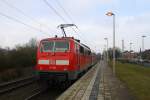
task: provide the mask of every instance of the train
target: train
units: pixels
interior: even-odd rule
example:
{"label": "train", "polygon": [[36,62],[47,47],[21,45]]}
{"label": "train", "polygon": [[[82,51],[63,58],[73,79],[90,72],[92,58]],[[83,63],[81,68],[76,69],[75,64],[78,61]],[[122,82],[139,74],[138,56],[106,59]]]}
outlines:
{"label": "train", "polygon": [[80,44],[80,40],[75,39],[72,37],[65,37],[57,38],[59,37],[56,37],[52,38],[48,38],[41,40],[37,50],[37,60],[36,71],[40,77],[40,78],[45,79],[54,80],[52,79],[65,80],[76,80],[79,76],[82,73],[88,70],[90,67],[96,63],[96,54],[91,52],[91,49],[87,46],[81,43]]}
{"label": "train", "polygon": [[67,37],[64,28],[72,26],[76,26],[73,24],[62,24],[57,27],[60,27],[64,36],[62,37],[57,37],[57,34],[55,37],[47,38],[41,40],[38,46],[37,53],[37,63],[35,68],[37,73],[40,78],[40,79],[51,80],[63,80],[61,81],[68,80],[74,80],[78,79],[80,75],[88,70],[91,66],[95,64],[97,60],[96,54],[92,52],[90,48],[86,45],[80,42],[80,40],[76,39],[73,37]]}

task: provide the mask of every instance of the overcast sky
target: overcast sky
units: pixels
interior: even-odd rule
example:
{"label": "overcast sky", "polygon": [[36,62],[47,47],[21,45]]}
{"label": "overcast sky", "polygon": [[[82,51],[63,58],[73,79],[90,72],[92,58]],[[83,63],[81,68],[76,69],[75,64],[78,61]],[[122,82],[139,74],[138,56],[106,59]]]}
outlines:
{"label": "overcast sky", "polygon": [[[72,19],[79,29],[74,28],[77,33],[68,28],[67,33],[68,36],[73,36],[81,40],[81,42],[87,44],[93,49],[97,51],[102,51],[106,42],[104,39],[106,36],[109,40],[109,47],[112,47],[112,18],[105,15],[107,11],[113,11],[116,16],[116,46],[121,48],[121,40],[124,39],[125,43],[125,50],[129,50],[129,45],[131,41],[133,43],[132,48],[133,50],[138,51],[141,46],[141,36],[146,34],[145,43],[145,49],[150,48],[150,18],[150,0],[47,0],[57,12],[60,15],[64,18],[65,22],[51,9],[45,4],[44,0],[0,0],[0,47],[6,47],[8,46],[12,48],[19,44],[24,44],[32,38],[36,38],[38,41],[44,38],[51,37],[55,35],[62,36],[61,31],[56,27],[60,24],[65,23],[72,23]],[[60,6],[61,5],[71,17],[70,20]],[[19,22],[7,18],[1,15],[4,14],[11,17]],[[27,25],[21,24],[22,22]]]}

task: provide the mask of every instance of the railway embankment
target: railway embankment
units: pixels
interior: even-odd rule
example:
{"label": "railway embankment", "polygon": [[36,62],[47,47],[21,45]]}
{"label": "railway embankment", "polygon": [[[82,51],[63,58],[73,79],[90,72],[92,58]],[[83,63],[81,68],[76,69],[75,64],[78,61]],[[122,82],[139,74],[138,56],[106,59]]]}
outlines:
{"label": "railway embankment", "polygon": [[22,68],[24,67],[19,67],[17,68],[12,68],[6,69],[2,71],[0,71],[0,83],[8,82],[20,79],[30,76],[34,75],[34,72],[33,67],[28,67]]}

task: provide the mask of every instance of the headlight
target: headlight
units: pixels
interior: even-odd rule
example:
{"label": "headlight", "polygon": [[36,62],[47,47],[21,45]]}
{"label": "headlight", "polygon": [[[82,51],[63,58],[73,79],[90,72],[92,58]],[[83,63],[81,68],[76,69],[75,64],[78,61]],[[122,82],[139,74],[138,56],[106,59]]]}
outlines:
{"label": "headlight", "polygon": [[48,64],[50,63],[49,60],[38,60],[38,64],[50,65]]}
{"label": "headlight", "polygon": [[69,65],[69,60],[56,60],[56,65]]}

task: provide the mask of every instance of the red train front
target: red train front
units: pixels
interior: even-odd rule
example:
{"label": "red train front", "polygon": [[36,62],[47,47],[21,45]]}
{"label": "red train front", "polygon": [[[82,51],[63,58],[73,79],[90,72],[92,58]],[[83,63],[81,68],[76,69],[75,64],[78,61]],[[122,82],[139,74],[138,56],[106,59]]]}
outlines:
{"label": "red train front", "polygon": [[77,79],[78,75],[89,68],[92,64],[92,57],[90,48],[82,44],[77,40],[71,37],[64,37],[60,38],[54,37],[56,38],[49,38],[41,40],[41,41],[38,48],[37,55],[37,63],[36,70],[40,76],[41,78],[52,79],[63,79],[61,80],[67,79],[72,80]]}
{"label": "red train front", "polygon": [[54,37],[56,38],[49,38],[41,40],[41,41],[38,48],[37,55],[37,63],[36,70],[40,76],[41,78],[52,79],[67,80],[65,79],[72,80],[77,79],[78,75],[89,68],[92,64],[92,55],[90,48],[85,45],[82,44],[77,40],[71,37],[64,37],[60,38]]}

